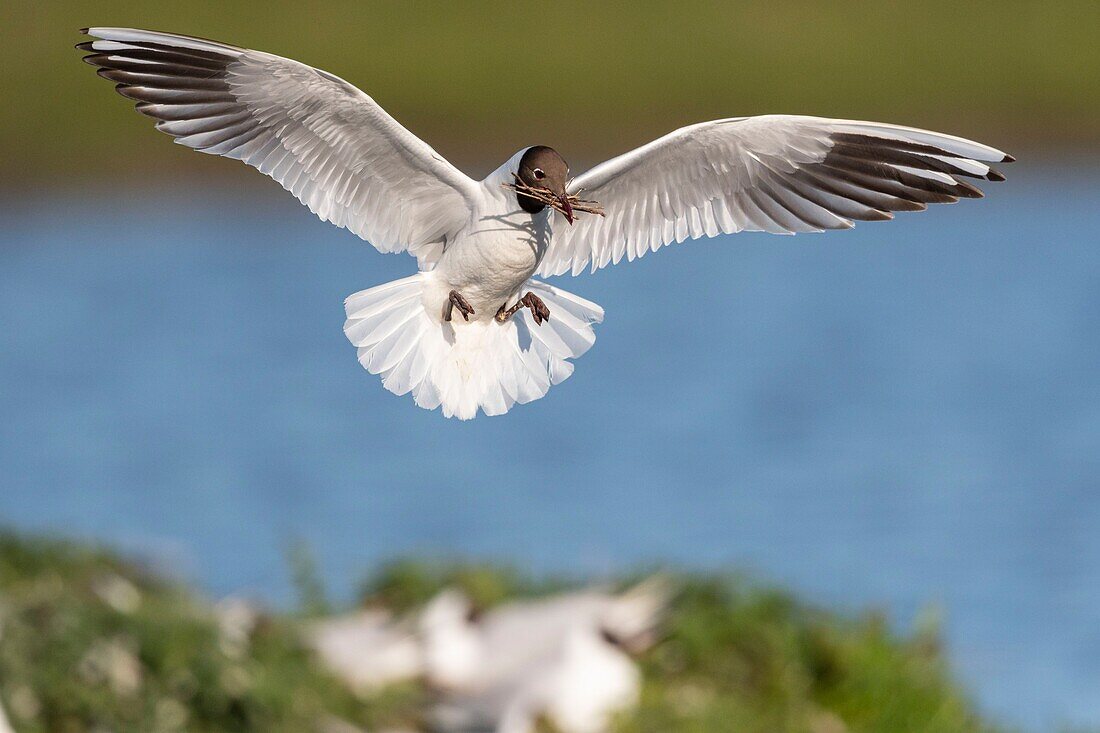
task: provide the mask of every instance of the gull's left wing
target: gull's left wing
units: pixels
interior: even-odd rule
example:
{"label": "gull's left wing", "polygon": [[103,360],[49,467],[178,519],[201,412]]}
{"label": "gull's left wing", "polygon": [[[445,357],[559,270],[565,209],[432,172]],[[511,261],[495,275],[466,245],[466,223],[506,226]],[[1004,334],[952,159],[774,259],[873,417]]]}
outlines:
{"label": "gull's left wing", "polygon": [[600,165],[570,181],[568,192],[600,203],[607,216],[581,216],[573,227],[557,226],[537,274],[545,276],[600,268],[624,259],[632,260],[673,242],[742,231],[761,231],[786,234],[850,228],[855,220],[891,219],[894,211],[923,210],[928,203],[952,203],[963,197],[981,197],[981,191],[961,178],[968,177],[997,181],[1005,178],[986,163],[1012,161],[1004,152],[965,139],[923,130],[885,124],[785,115],[717,120],[686,127]]}
{"label": "gull's left wing", "polygon": [[96,27],[83,31],[97,39],[77,46],[90,53],[84,60],[100,68],[98,74],[115,82],[118,93],[137,102],[137,110],[157,120],[156,128],[175,137],[175,142],[200,151],[240,160],[278,181],[322,219],[350,230],[384,252],[409,251],[424,263],[438,256],[447,237],[459,231],[468,219],[479,186],[405,128],[362,91],[332,74],[283,57],[197,38],[137,29]]}

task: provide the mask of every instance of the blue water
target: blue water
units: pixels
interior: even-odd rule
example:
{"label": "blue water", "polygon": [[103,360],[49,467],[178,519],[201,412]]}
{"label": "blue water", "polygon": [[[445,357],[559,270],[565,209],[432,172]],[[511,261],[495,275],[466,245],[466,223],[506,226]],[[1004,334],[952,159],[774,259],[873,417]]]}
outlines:
{"label": "blue water", "polygon": [[987,711],[1008,722],[1038,729],[1064,723],[1100,725],[1100,209],[1095,204],[1100,172],[1018,168],[985,199],[833,234],[791,238],[747,235],[687,244],[562,285],[605,306],[608,317],[573,377],[542,400],[501,417],[458,424],[391,395],[359,366],[341,331],[345,295],[412,272],[411,259],[379,255],[351,235],[323,224],[258,175],[239,189],[205,191],[190,181],[117,197],[56,192],[0,202],[0,523],[99,538],[171,563],[215,594],[243,591],[281,602],[290,597],[283,552],[290,537],[311,543],[336,596],[347,598],[365,571],[384,558],[417,553],[505,559],[530,569],[601,575],[657,560],[701,568],[738,567],[841,609],[884,608],[902,629],[929,606],[942,612],[953,664]]}

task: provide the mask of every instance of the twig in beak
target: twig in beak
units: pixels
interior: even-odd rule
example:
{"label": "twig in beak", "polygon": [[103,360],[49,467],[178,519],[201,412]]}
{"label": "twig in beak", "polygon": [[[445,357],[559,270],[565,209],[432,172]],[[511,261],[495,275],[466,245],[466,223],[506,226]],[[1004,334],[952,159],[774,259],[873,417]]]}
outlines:
{"label": "twig in beak", "polygon": [[560,197],[546,188],[528,186],[513,172],[514,184],[505,183],[501,186],[516,191],[517,195],[525,196],[552,208],[565,216],[572,223],[575,211],[605,216],[605,211],[596,201],[584,200],[573,194],[565,194]]}

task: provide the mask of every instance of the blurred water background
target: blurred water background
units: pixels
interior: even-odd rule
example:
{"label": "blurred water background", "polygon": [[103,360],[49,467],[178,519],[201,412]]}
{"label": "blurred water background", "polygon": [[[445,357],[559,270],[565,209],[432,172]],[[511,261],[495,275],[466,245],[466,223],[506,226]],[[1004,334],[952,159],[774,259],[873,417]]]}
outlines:
{"label": "blurred water background", "polygon": [[103,538],[161,559],[219,594],[242,590],[281,602],[290,598],[284,548],[293,537],[312,545],[335,595],[347,599],[365,570],[399,554],[502,559],[539,572],[603,575],[649,563],[745,569],[844,608],[883,607],[903,627],[929,606],[942,611],[953,660],[988,708],[1015,723],[1100,722],[1100,341],[1100,246],[1100,212],[1090,206],[1100,171],[1022,167],[988,199],[837,234],[789,238],[747,235],[695,243],[564,284],[608,310],[595,347],[563,386],[503,419],[450,422],[389,394],[357,364],[341,332],[343,296],[412,271],[409,258],[381,255],[282,200],[226,190],[216,197],[182,192],[7,202],[0,231],[0,295],[5,345],[0,361],[0,517],[17,526]]}
{"label": "blurred water background", "polygon": [[[92,11],[75,3],[5,7],[7,90],[17,100],[0,110],[0,523],[105,540],[154,558],[218,594],[243,591],[281,603],[290,599],[284,549],[294,539],[313,546],[334,596],[349,599],[359,578],[381,560],[404,555],[491,557],[537,572],[603,576],[649,563],[739,569],[782,582],[833,608],[882,607],[901,628],[939,612],[958,674],[997,719],[1038,731],[1060,723],[1100,726],[1100,261],[1096,112],[1100,54],[1092,40],[1100,4],[1006,3],[855,3],[832,11],[802,4],[635,6],[557,4],[553,12],[497,6],[332,3],[333,22],[286,2],[147,9],[125,1]],[[341,331],[345,295],[413,272],[411,259],[377,254],[353,236],[320,223],[269,180],[168,144],[77,61],[75,28],[90,23],[132,24],[209,36],[302,58],[359,83],[416,132],[473,173],[485,173],[520,146],[541,141],[560,148],[577,168],[689,122],[733,114],[797,111],[926,125],[1005,147],[1022,159],[987,199],[814,237],[737,236],[686,245],[561,285],[605,306],[607,318],[570,381],[505,418],[453,423],[391,395],[359,367]],[[563,40],[564,53],[535,54],[541,82],[529,86],[529,39],[515,28],[536,22]]]}

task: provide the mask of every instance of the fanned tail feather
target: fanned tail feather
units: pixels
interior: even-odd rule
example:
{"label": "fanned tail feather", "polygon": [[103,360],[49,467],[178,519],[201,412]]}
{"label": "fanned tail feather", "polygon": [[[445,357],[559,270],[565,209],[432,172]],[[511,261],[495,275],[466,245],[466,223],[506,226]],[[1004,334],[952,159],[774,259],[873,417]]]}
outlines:
{"label": "fanned tail feather", "polygon": [[359,361],[370,373],[380,375],[386,389],[398,395],[411,394],[418,406],[427,409],[440,408],[445,416],[471,420],[480,410],[487,415],[505,414],[515,403],[524,404],[544,396],[551,386],[566,380],[575,368],[569,360],[583,355],[595,342],[593,326],[604,319],[600,306],[540,281],[529,280],[522,290],[535,292],[550,308],[551,320],[537,326],[526,308],[502,324],[491,318],[468,322],[445,323],[425,309],[422,299],[424,273],[353,294],[345,302],[346,313],[345,334],[358,349]]}

